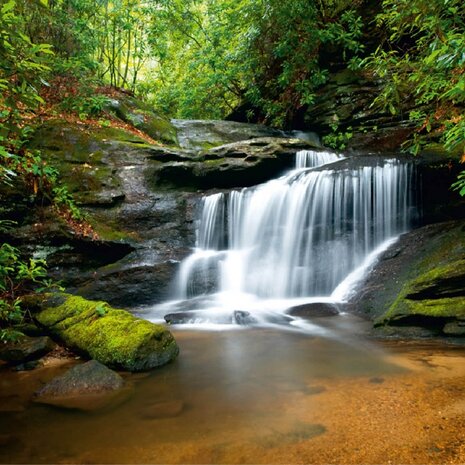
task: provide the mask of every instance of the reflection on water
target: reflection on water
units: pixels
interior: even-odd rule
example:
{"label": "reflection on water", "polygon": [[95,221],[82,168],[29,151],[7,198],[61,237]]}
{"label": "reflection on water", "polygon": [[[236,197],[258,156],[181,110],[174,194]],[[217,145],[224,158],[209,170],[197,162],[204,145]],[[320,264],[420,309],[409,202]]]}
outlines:
{"label": "reflection on water", "polygon": [[[318,444],[335,431],[331,423],[335,415],[345,415],[333,402],[341,395],[358,396],[354,386],[359,384],[365,389],[380,389],[389,386],[389,380],[410,375],[410,370],[391,360],[385,351],[360,336],[355,340],[347,335],[354,332],[353,317],[339,316],[328,320],[328,331],[340,334],[338,339],[270,329],[249,329],[220,332],[192,332],[184,330],[174,333],[182,351],[175,363],[148,374],[127,376],[128,381],[134,384],[133,394],[125,403],[109,410],[90,413],[62,410],[35,404],[28,405],[26,410],[2,412],[0,427],[0,462],[65,463],[267,463],[276,461],[269,453],[276,449],[276,460],[301,463],[306,461],[292,455],[296,444]],[[0,379],[0,400],[12,394],[27,399],[36,388],[57,373],[45,368],[21,375],[3,372]]]}

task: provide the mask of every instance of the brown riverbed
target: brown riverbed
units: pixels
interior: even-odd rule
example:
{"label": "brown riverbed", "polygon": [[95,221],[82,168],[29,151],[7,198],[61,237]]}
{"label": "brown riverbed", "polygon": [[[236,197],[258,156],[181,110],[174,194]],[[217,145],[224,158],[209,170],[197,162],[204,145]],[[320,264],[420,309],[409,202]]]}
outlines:
{"label": "brown riverbed", "polygon": [[125,401],[111,408],[94,412],[68,411],[31,403],[32,393],[49,379],[76,361],[58,361],[52,358],[42,368],[29,372],[16,373],[6,369],[0,370],[0,463],[180,463],[187,464],[277,463],[296,464],[359,463],[428,464],[465,463],[465,349],[438,343],[375,342],[350,329],[354,322],[341,320],[337,330],[310,334],[272,329],[254,329],[214,332],[174,331],[181,349],[180,357],[175,363],[149,374],[129,375],[126,380],[134,387]]}

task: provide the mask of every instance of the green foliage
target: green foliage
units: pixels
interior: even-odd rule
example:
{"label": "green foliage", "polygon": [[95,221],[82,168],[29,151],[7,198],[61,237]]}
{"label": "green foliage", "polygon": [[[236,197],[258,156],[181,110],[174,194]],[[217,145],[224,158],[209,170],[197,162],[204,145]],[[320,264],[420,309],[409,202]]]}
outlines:
{"label": "green foliage", "polygon": [[257,109],[263,118],[276,126],[287,125],[299,108],[313,103],[316,89],[327,81],[328,71],[322,63],[321,51],[332,47],[337,48],[347,61],[364,48],[360,42],[362,23],[354,8],[359,3],[342,0],[311,2],[304,0],[258,2],[250,0],[207,0],[197,1],[171,0],[162,2],[155,14],[153,35],[156,39],[154,51],[158,53],[159,64],[158,75],[151,85],[146,84],[142,90],[153,99],[154,104],[169,114],[189,118],[207,117],[222,118],[240,103],[247,102]]}
{"label": "green foliage", "polygon": [[[465,151],[465,122],[463,118],[463,106],[465,102],[465,12],[462,0],[432,0],[428,2],[421,0],[384,0],[382,4],[382,13],[377,16],[377,24],[385,31],[386,41],[374,54],[364,61],[363,65],[384,81],[384,89],[373,104],[393,114],[401,114],[404,104],[417,108],[410,113],[410,118],[417,126],[417,132],[406,147],[414,154],[418,154],[424,145],[434,139],[443,144],[447,152]],[[462,175],[454,186],[463,195],[465,186]]]}
{"label": "green foliage", "polygon": [[25,311],[22,305],[22,296],[34,292],[39,293],[49,289],[54,286],[51,281],[47,279],[46,264],[44,260],[36,260],[32,259],[26,260],[22,260],[19,250],[4,242],[0,247],[0,341],[16,340],[20,333],[14,329],[14,325],[22,322],[25,317]]}
{"label": "green foliage", "polygon": [[80,119],[86,119],[90,117],[97,117],[102,113],[109,100],[105,95],[79,94],[81,95],[66,97],[61,103],[61,108],[66,111],[76,113]]}
{"label": "green foliage", "polygon": [[84,219],[83,213],[81,211],[77,206],[72,195],[69,193],[68,188],[64,185],[58,186],[58,185],[52,188],[53,199],[53,203],[57,206],[59,210],[68,212],[73,220],[80,220]]}
{"label": "green foliage", "polygon": [[98,303],[95,308],[95,312],[99,317],[103,317],[107,312],[108,305],[107,305],[104,303]]}
{"label": "green foliage", "polygon": [[[39,86],[48,85],[47,80],[50,70],[50,57],[53,53],[51,44],[35,43],[28,34],[33,27],[40,23],[41,14],[47,11],[43,2],[26,2],[9,0],[0,7],[0,91],[0,164],[0,183],[12,184],[14,183],[23,184],[32,202],[55,201],[58,207],[69,209],[73,218],[79,218],[80,214],[71,197],[64,187],[57,187],[58,171],[43,160],[39,151],[32,151],[25,148],[33,130],[26,122],[31,113],[33,114],[44,101],[39,94]],[[101,97],[93,97],[81,104],[80,110],[92,113],[101,110],[105,100]]]}
{"label": "green foliage", "polygon": [[323,145],[332,148],[336,150],[345,150],[349,141],[352,139],[353,135],[352,129],[351,127],[347,128],[347,131],[343,132],[338,131],[337,125],[333,127],[332,126],[333,132],[322,137]]}
{"label": "green foliage", "polygon": [[458,191],[461,196],[465,196],[465,171],[462,171],[458,176],[458,180],[454,183],[452,185],[453,190],[454,190]]}

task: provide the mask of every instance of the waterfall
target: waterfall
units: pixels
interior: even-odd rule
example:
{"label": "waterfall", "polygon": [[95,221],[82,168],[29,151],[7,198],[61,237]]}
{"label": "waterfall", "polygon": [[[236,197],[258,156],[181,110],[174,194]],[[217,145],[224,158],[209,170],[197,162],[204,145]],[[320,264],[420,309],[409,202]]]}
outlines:
{"label": "waterfall", "polygon": [[261,299],[281,299],[303,297],[329,296],[346,277],[364,262],[366,257],[385,241],[409,229],[414,202],[412,191],[412,165],[395,160],[384,160],[371,166],[337,169],[331,169],[331,164],[343,158],[328,152],[302,151],[296,154],[296,168],[284,176],[253,188],[211,195],[204,198],[197,227],[197,243],[193,254],[182,263],[178,279],[178,297],[184,299],[206,294],[225,293],[230,296],[251,295]]}
{"label": "waterfall", "polygon": [[328,164],[342,159],[343,157],[332,152],[321,151],[307,150],[302,150],[296,153],[296,169],[307,168],[312,168]]}

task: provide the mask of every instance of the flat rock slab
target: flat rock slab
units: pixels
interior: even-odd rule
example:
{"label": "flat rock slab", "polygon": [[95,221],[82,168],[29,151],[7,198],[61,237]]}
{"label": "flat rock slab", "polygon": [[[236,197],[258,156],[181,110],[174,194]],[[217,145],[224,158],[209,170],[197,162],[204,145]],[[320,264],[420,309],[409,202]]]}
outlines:
{"label": "flat rock slab", "polygon": [[125,385],[123,378],[118,374],[97,361],[93,360],[76,366],[68,370],[65,374],[53,379],[39,390],[35,394],[34,401],[60,407],[84,410],[94,410],[106,406],[115,401],[121,394]]}

